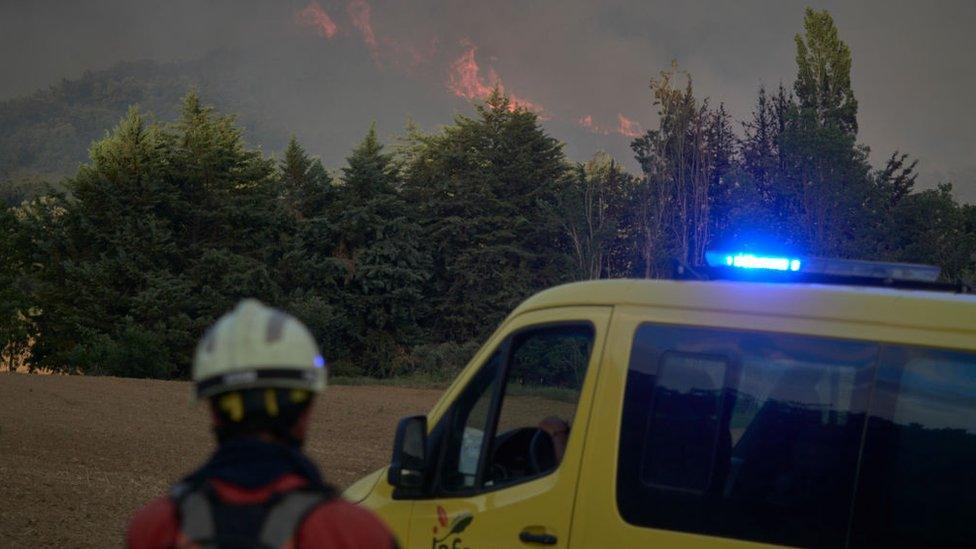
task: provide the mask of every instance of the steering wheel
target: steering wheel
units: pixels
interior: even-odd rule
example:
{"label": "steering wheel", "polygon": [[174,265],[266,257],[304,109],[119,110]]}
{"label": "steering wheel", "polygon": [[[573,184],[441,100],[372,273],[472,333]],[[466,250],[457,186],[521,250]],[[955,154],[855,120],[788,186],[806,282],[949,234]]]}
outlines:
{"label": "steering wheel", "polygon": [[555,448],[551,437],[547,432],[542,429],[536,429],[530,441],[528,454],[529,458],[529,466],[533,474],[538,474],[548,470],[556,465],[556,461]]}

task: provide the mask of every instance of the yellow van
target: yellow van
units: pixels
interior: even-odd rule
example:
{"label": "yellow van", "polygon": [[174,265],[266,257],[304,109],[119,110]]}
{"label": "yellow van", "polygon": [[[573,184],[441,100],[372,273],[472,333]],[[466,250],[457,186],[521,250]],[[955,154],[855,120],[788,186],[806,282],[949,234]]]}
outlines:
{"label": "yellow van", "polygon": [[787,271],[769,283],[754,275],[719,281],[612,280],[577,283],[549,289],[528,299],[506,319],[428,414],[404,419],[398,427],[391,466],[357,481],[344,495],[380,513],[405,547],[424,549],[494,547],[673,547],[771,545],[836,547],[895,546],[940,547],[976,544],[976,297],[928,289],[936,284],[914,280],[910,266],[889,266],[877,272],[859,271],[867,262],[847,262],[848,271],[832,273],[830,261],[817,273],[800,268],[798,259],[772,264],[729,256],[717,259],[732,269]]}

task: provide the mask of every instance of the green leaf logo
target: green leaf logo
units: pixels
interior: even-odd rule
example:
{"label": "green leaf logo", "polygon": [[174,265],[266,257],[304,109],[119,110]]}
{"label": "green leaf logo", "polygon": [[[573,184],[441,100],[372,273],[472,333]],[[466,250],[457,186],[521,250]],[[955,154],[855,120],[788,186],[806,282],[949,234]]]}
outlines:
{"label": "green leaf logo", "polygon": [[473,520],[473,516],[469,513],[461,513],[452,522],[449,535],[459,534],[467,528]]}

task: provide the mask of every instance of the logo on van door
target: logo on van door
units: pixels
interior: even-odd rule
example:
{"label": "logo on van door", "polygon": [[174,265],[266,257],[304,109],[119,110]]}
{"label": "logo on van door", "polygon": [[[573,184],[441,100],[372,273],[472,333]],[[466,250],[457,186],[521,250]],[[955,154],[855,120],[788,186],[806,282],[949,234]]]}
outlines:
{"label": "logo on van door", "polygon": [[436,508],[438,524],[433,527],[432,549],[469,549],[463,543],[460,534],[470,525],[473,520],[473,516],[467,512],[459,513],[454,519],[449,521],[449,517],[446,511],[442,506],[438,505]]}

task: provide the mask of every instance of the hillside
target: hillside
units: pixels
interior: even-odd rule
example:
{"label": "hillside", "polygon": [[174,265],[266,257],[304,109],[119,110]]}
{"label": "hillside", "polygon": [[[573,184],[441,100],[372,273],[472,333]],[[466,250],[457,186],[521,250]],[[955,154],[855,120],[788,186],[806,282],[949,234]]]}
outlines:
{"label": "hillside", "polygon": [[[62,81],[28,96],[0,101],[0,198],[14,205],[41,181],[54,182],[73,173],[86,158],[89,145],[116,125],[132,104],[164,121],[174,120],[181,98],[191,89],[196,89],[204,102],[221,112],[235,114],[249,144],[269,154],[280,153],[292,134],[330,169],[339,168],[350,149],[358,143],[373,122],[385,141],[403,132],[408,122],[428,131],[451,122],[455,114],[472,112],[470,101],[447,88],[449,77],[443,66],[377,68],[367,52],[354,42],[330,44],[334,55],[323,56],[314,37],[300,37],[273,50],[215,51],[193,60],[166,63],[143,61],[122,63],[105,70],[87,72],[77,79]],[[587,160],[596,150],[605,149],[634,169],[629,137],[613,132],[583,128],[573,116],[545,111],[542,116],[545,127],[566,144],[566,152],[572,160]],[[475,65],[469,77],[485,79]]]}
{"label": "hillside", "polygon": [[279,149],[288,137],[287,132],[261,120],[257,113],[245,109],[241,103],[225,93],[215,81],[221,77],[210,69],[219,66],[217,58],[212,57],[203,62],[187,63],[158,63],[150,61],[123,63],[105,71],[87,72],[77,80],[64,80],[46,89],[22,98],[0,102],[0,181],[27,182],[28,187],[18,186],[25,193],[32,182],[42,180],[53,181],[72,174],[87,158],[89,145],[115,126],[131,105],[164,120],[171,120],[176,114],[181,97],[194,87],[212,103],[225,112],[239,112],[241,123],[255,139],[255,143]]}

